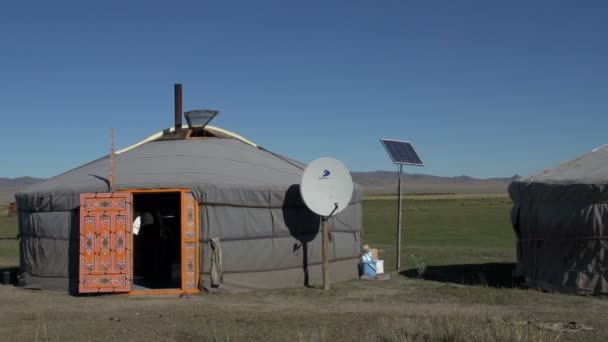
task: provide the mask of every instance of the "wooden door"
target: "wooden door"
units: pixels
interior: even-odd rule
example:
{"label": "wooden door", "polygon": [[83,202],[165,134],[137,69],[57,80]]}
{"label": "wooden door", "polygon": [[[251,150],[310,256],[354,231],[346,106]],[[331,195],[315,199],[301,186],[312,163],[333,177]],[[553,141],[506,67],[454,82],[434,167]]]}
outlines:
{"label": "wooden door", "polygon": [[199,260],[198,243],[199,234],[198,204],[196,200],[191,192],[182,192],[182,260],[181,264],[182,286],[182,290],[189,293],[198,292],[198,277],[199,279],[198,264]]}
{"label": "wooden door", "polygon": [[80,195],[80,252],[79,275],[79,293],[122,292],[130,292],[132,283],[132,213],[132,193],[85,193]]}

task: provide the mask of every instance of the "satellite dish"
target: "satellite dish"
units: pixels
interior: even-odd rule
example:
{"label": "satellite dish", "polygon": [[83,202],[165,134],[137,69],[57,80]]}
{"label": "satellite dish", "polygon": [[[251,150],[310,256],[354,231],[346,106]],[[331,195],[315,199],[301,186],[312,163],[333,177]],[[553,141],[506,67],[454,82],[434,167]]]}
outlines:
{"label": "satellite dish", "polygon": [[300,186],[301,195],[305,203],[309,209],[320,216],[327,217],[338,213],[347,207],[352,197],[353,189],[353,184],[350,172],[341,162],[332,158],[320,158],[309,164],[304,171]]}

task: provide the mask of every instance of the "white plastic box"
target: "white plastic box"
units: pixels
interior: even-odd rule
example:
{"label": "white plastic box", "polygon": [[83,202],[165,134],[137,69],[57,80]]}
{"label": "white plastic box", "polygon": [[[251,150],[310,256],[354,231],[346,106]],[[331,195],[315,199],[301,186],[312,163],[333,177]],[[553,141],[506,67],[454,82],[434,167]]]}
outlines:
{"label": "white plastic box", "polygon": [[384,261],[382,260],[376,260],[376,274],[383,274],[384,272]]}

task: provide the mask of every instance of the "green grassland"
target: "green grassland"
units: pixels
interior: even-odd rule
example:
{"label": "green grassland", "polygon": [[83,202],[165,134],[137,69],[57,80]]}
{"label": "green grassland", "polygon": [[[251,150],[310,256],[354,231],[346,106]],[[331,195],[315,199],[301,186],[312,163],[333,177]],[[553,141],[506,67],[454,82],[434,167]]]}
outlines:
{"label": "green grassland", "polygon": [[[412,268],[423,262],[427,265],[437,265],[483,263],[502,263],[515,261],[515,238],[510,222],[511,201],[505,196],[455,196],[451,198],[443,196],[438,199],[423,196],[419,198],[412,196],[403,200],[402,235],[402,250],[401,257],[402,267]],[[397,198],[368,200],[364,202],[364,241],[372,246],[379,249],[387,270],[393,270],[396,262],[395,257],[397,229]]]}

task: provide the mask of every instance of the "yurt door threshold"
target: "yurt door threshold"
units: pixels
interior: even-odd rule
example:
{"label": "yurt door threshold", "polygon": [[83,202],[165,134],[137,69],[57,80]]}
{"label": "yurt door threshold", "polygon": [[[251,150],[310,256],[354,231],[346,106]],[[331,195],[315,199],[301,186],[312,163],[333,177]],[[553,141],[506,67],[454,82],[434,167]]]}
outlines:
{"label": "yurt door threshold", "polygon": [[194,293],[199,292],[197,285],[199,280],[199,224],[198,205],[189,189],[138,190],[134,189],[111,193],[81,194],[80,227],[80,260],[79,289],[80,293],[124,293],[132,295]]}

